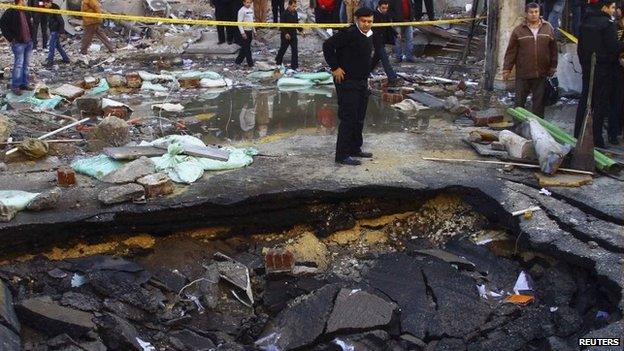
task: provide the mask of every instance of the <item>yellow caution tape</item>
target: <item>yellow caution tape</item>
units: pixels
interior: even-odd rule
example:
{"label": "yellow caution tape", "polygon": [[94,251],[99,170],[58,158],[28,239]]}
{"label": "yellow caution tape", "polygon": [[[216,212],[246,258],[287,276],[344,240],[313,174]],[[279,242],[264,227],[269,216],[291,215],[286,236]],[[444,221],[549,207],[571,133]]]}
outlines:
{"label": "yellow caution tape", "polygon": [[[179,24],[206,26],[233,26],[256,27],[291,28],[337,28],[350,26],[349,24],[341,23],[273,23],[221,21],[213,20],[189,19],[156,17],[127,15],[104,13],[94,13],[66,10],[60,10],[44,8],[24,6],[19,6],[11,4],[0,3],[0,8],[21,10],[33,12],[95,18],[114,20],[121,21],[166,24]],[[447,19],[431,21],[382,23],[373,24],[374,27],[403,26],[423,26],[460,23],[469,22],[483,18],[485,17],[476,17],[474,18],[469,18]]]}
{"label": "yellow caution tape", "polygon": [[560,28],[558,28],[561,33],[565,36],[572,42],[576,44],[578,44],[578,40],[575,36],[568,32]]}

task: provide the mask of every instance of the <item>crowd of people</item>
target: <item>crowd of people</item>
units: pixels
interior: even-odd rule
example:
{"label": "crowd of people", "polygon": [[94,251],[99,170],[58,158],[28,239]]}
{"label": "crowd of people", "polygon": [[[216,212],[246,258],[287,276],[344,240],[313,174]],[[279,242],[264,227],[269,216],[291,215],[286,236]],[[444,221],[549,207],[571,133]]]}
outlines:
{"label": "crowd of people", "polygon": [[[622,13],[624,2],[611,0],[590,0],[583,4],[583,16],[578,28],[578,55],[582,70],[582,92],[575,119],[574,136],[579,137],[586,112],[589,92],[592,55],[596,55],[595,75],[592,100],[593,112],[593,138],[596,146],[605,148],[603,133],[606,126],[609,145],[619,145],[618,137],[623,133],[624,105],[624,35],[621,31],[624,27]],[[530,94],[532,98],[532,112],[539,116],[544,116],[547,79],[556,73],[558,62],[557,32],[551,24],[542,15],[543,7],[534,2],[526,4],[526,20],[513,30],[505,55],[502,77],[507,81],[515,68],[516,97],[515,106],[524,107]]]}

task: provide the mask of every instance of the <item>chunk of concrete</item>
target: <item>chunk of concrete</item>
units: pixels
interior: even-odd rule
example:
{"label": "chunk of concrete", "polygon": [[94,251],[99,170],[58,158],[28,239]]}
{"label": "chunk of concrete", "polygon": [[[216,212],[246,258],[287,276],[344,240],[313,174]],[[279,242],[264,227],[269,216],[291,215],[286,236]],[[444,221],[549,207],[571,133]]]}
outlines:
{"label": "chunk of concrete", "polygon": [[0,325],[4,324],[12,329],[14,332],[19,333],[20,329],[20,324],[14,310],[12,294],[6,285],[0,279]]}
{"label": "chunk of concrete", "polygon": [[504,109],[491,108],[485,110],[477,111],[473,111],[470,116],[476,126],[487,126],[488,124],[497,123],[503,122],[504,118]]}
{"label": "chunk of concrete", "polygon": [[16,307],[17,314],[23,323],[33,328],[41,331],[49,335],[56,335],[65,333],[73,337],[81,337],[96,327],[92,320],[92,314],[74,309],[61,306],[48,297],[39,297],[21,301]]}
{"label": "chunk of concrete", "polygon": [[217,45],[217,41],[215,40],[213,32],[202,32],[201,37],[196,43],[191,44],[186,48],[185,53],[192,54],[201,54],[224,55],[232,55],[236,53],[239,49],[239,45]]}
{"label": "chunk of concrete", "polygon": [[289,306],[277,315],[274,321],[274,325],[265,332],[260,339],[256,341],[256,345],[262,348],[262,346],[275,345],[277,349],[288,350],[302,348],[312,343],[324,332],[325,326],[333,307],[333,303],[339,288],[337,285],[327,285],[309,294],[298,298],[292,302]]}
{"label": "chunk of concrete", "polygon": [[130,146],[126,147],[114,147],[104,148],[103,151],[104,154],[114,159],[119,160],[134,160],[143,157],[152,157],[161,156],[166,153],[166,150],[150,146]]}
{"label": "chunk of concrete", "polygon": [[149,159],[145,157],[137,159],[124,165],[120,168],[106,175],[102,180],[108,183],[121,184],[133,182],[140,178],[155,172],[155,166],[154,162]]}
{"label": "chunk of concrete", "polygon": [[98,196],[98,199],[102,202],[107,205],[121,203],[129,201],[136,201],[145,196],[145,192],[144,187],[138,184],[134,183],[124,184],[125,185],[114,186],[107,188],[101,191]]}
{"label": "chunk of concrete", "polygon": [[62,192],[61,188],[55,187],[47,191],[41,193],[28,203],[27,209],[33,211],[40,211],[54,208],[60,199]]}
{"label": "chunk of concrete", "polygon": [[168,195],[174,192],[174,188],[173,183],[169,177],[163,173],[155,173],[139,178],[136,182],[143,186],[144,186],[146,195],[149,198],[153,198]]}
{"label": "chunk of concrete", "polygon": [[69,100],[73,100],[85,94],[85,90],[79,87],[69,84],[64,84],[56,88],[51,91],[51,94],[60,96],[64,98]]}
{"label": "chunk of concrete", "polygon": [[349,289],[343,288],[339,292],[332,312],[328,320],[326,332],[331,333],[342,330],[365,329],[386,326],[391,322],[393,314],[397,307],[395,303],[389,302],[373,294],[357,289]]}
{"label": "chunk of concrete", "polygon": [[142,350],[142,348],[139,344],[137,339],[139,336],[136,328],[124,319],[113,314],[108,313],[96,319],[96,323],[98,326],[98,331],[104,343],[109,349],[116,350]]}

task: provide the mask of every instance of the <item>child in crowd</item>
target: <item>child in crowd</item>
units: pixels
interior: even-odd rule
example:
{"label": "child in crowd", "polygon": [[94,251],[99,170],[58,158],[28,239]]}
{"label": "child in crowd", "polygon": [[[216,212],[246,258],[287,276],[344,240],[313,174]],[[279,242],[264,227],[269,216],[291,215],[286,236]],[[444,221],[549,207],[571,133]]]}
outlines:
{"label": "child in crowd", "polygon": [[[281,65],[283,60],[284,54],[290,45],[291,50],[291,67],[294,71],[298,69],[298,46],[297,31],[302,31],[302,28],[281,28],[281,36],[280,34],[281,43],[276,58],[277,65]],[[281,23],[298,23],[299,21],[297,10],[297,0],[288,0],[288,6],[281,16]]]}
{"label": "child in crowd", "polygon": [[[48,22],[50,33],[49,48],[46,66],[50,67],[53,66],[55,53],[55,50],[58,50],[61,56],[63,63],[70,63],[70,59],[63,48],[61,44],[60,35],[65,33],[64,26],[64,20],[60,14],[50,14]],[[51,2],[46,2],[46,7],[51,9],[60,10],[60,7],[56,4],[50,1]]]}
{"label": "child in crowd", "polygon": [[[252,39],[255,32],[255,27],[238,26],[241,37],[241,48],[237,57],[235,61],[236,64],[241,64],[245,58],[249,67],[253,67],[254,63],[252,58],[251,45]],[[239,9],[237,19],[238,22],[254,22],[254,11],[252,7],[253,0],[243,0],[243,6]]]}

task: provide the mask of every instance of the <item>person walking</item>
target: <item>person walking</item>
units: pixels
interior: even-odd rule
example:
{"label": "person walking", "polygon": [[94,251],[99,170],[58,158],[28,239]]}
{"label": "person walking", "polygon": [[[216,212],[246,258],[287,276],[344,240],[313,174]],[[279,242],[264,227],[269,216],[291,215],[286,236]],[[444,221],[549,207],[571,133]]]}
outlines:
{"label": "person walking", "polygon": [[[400,64],[404,59],[409,62],[415,62],[413,56],[413,26],[402,26],[398,28],[398,34],[396,38],[395,49],[396,62]],[[414,0],[391,0],[389,6],[389,12],[394,23],[395,22],[413,22],[415,17]]]}
{"label": "person walking", "polygon": [[371,27],[374,19],[373,11],[367,8],[359,8],[354,15],[356,23],[344,30],[339,31],[323,43],[323,51],[324,57],[331,70],[337,92],[339,124],[336,147],[335,160],[339,164],[356,166],[362,163],[354,158],[372,158],[373,154],[362,151],[363,140],[362,133],[367,106],[370,93],[368,89],[367,80],[370,74],[371,56],[373,48]]}
{"label": "person walking", "polygon": [[[254,33],[254,27],[249,26],[238,26],[240,37],[241,48],[237,57],[234,62],[240,65],[246,59],[248,67],[253,67],[254,63],[252,58],[251,45]],[[237,19],[238,22],[245,22],[254,23],[254,11],[252,7],[253,0],[243,0],[243,6],[239,9]]]}
{"label": "person walking", "polygon": [[[97,36],[111,54],[115,52],[115,47],[100,27],[100,26],[103,21],[101,18],[89,17],[83,17],[83,23],[84,31],[81,44],[81,54],[86,55],[91,44],[94,36]],[[81,12],[95,13],[99,14],[103,12],[99,0],[82,0]]]}
{"label": "person walking", "polygon": [[273,23],[277,23],[281,22],[280,17],[284,11],[284,0],[271,0],[271,7],[273,18]]}
{"label": "person walking", "polygon": [[[211,4],[215,11],[215,20],[220,21],[228,21],[228,0],[211,0]],[[226,26],[216,26],[218,40],[217,44],[220,45],[226,42]]]}
{"label": "person walking", "polygon": [[[11,91],[16,95],[21,95],[23,90],[33,90],[28,81],[29,66],[33,48],[32,34],[33,30],[32,18],[25,11],[13,9],[7,9],[0,18],[0,29],[4,37],[10,44],[14,57],[14,63],[11,78]],[[26,6],[25,0],[14,0],[14,4],[20,6]]]}
{"label": "person walking", "polygon": [[[40,27],[41,35],[41,48],[44,49],[47,47],[48,41],[48,20],[50,15],[46,13],[34,12],[29,12],[30,16],[32,17],[33,25],[32,42],[33,40],[33,50],[37,51],[36,50],[38,45],[38,33]],[[33,7],[44,8],[48,7],[49,0],[28,0],[28,6]]]}
{"label": "person walking", "polygon": [[[51,67],[53,66],[55,51],[58,50],[61,57],[63,63],[70,63],[70,60],[67,54],[63,48],[60,39],[60,35],[65,33],[64,26],[64,20],[60,14],[51,14],[48,22],[49,22],[50,37],[48,49],[48,54],[46,64],[46,66]],[[60,10],[60,7],[56,4],[52,2],[47,3],[48,8],[56,10]]]}
{"label": "person walking", "polygon": [[[276,58],[276,64],[281,65],[286,51],[290,45],[291,51],[291,69],[296,70],[298,69],[298,36],[297,31],[302,31],[302,28],[280,28],[280,46]],[[298,23],[299,21],[297,10],[297,0],[288,0],[288,6],[282,15],[282,23]]]}
{"label": "person walking", "polygon": [[[388,44],[392,44],[395,42],[397,34],[393,27],[377,27],[373,29],[373,40],[374,52],[371,65],[371,71],[373,71],[381,60],[381,62],[387,77],[389,86],[395,86],[398,82],[398,77],[392,66],[385,47]],[[388,23],[392,21],[388,13],[389,5],[389,0],[379,0],[377,8],[374,13],[374,23]]]}
{"label": "person walking", "polygon": [[540,5],[533,2],[526,5],[525,12],[525,21],[514,29],[511,35],[507,49],[505,53],[502,75],[504,80],[508,80],[514,67],[516,71],[516,90],[515,107],[524,107],[530,93],[532,97],[532,113],[544,118],[546,78],[555,74],[558,62],[558,50],[554,31],[551,25],[540,17]]}
{"label": "person walking", "polygon": [[429,22],[430,21],[434,21],[435,19],[435,10],[433,0],[415,0],[415,16],[414,16],[416,21],[421,21],[423,17],[423,1],[425,6]]}
{"label": "person walking", "polygon": [[603,135],[604,121],[608,122],[607,134],[609,142],[615,145],[619,143],[617,138],[620,123],[616,109],[616,90],[615,81],[619,72],[618,67],[620,54],[624,53],[624,42],[618,41],[616,24],[613,17],[616,9],[614,1],[604,0],[590,6],[581,25],[578,48],[577,49],[582,71],[583,88],[576,115],[574,133],[576,137],[580,135],[586,112],[590,81],[591,59],[595,53],[596,60],[592,102],[593,112],[593,135],[595,147],[605,147]]}

